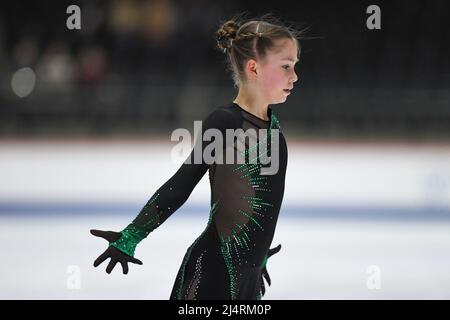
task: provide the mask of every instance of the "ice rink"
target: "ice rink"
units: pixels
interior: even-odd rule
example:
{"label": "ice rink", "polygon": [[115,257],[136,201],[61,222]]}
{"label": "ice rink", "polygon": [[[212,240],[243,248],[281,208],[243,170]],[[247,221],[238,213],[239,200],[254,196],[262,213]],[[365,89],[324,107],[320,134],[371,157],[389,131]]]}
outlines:
{"label": "ice rink", "polygon": [[[272,282],[263,299],[450,299],[450,147],[443,145],[320,143],[288,141],[289,155],[285,194],[272,247],[282,243],[282,250],[270,259],[267,266]],[[92,264],[96,257],[106,249],[106,241],[89,235],[89,229],[121,230],[132,220],[154,191],[174,173],[179,165],[171,157],[171,146],[156,140],[127,142],[108,141],[86,142],[28,142],[6,141],[0,143],[0,238],[5,247],[0,268],[0,299],[168,299],[182,259],[188,247],[205,228],[208,220],[209,182],[206,175],[183,206],[138,246],[135,256],[144,262],[143,266],[131,265],[129,275],[123,275],[118,265],[109,276],[105,271],[107,262],[94,269]]]}

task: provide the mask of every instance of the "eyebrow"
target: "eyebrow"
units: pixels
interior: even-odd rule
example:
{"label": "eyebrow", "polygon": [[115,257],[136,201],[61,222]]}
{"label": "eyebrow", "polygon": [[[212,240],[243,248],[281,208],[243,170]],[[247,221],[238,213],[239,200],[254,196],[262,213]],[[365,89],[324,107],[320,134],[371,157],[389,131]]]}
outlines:
{"label": "eyebrow", "polygon": [[295,60],[290,58],[286,58],[281,60],[286,60],[297,63],[299,60],[297,59]]}

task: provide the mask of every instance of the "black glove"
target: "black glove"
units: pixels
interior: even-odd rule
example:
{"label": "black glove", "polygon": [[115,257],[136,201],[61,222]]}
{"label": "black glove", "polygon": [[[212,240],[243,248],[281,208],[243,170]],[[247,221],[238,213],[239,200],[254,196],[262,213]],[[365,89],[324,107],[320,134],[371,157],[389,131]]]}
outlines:
{"label": "black glove", "polygon": [[[262,270],[261,285],[262,296],[263,295],[265,294],[265,290],[264,279],[265,278],[269,286],[271,285],[271,280],[267,270],[266,266],[265,264]],[[281,244],[280,244],[276,247],[268,250],[267,259],[273,255],[274,254],[280,251],[281,247]]]}
{"label": "black glove", "polygon": [[[123,274],[128,274],[128,262],[129,262],[141,265],[143,264],[141,261],[131,256],[124,253],[113,246],[109,246],[107,250],[100,255],[94,262],[94,267],[96,267],[108,258],[112,258],[111,259],[106,269],[106,273],[110,274],[113,269],[118,261],[122,266]],[[90,233],[95,236],[100,237],[106,239],[110,243],[117,241],[121,236],[120,232],[109,231],[95,230],[90,230]]]}

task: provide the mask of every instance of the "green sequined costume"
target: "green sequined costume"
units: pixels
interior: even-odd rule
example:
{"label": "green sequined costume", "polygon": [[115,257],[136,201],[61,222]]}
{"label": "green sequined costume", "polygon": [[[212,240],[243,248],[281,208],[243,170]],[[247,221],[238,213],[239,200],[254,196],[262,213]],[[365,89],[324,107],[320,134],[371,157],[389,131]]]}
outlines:
{"label": "green sequined costume", "polygon": [[[236,157],[233,164],[223,162],[194,164],[194,153],[197,146],[203,151],[211,141],[197,140],[197,144],[191,154],[174,175],[156,191],[132,223],[122,231],[122,237],[111,245],[133,257],[136,245],[170,216],[186,201],[196,185],[208,170],[211,189],[210,217],[207,226],[203,232],[187,250],[175,281],[170,299],[216,299],[237,300],[248,299],[253,300],[262,298],[262,280],[261,271],[266,264],[269,247],[272,241],[284,192],[285,176],[287,161],[287,146],[277,118],[269,107],[267,117],[271,120],[266,121],[248,112],[234,102],[226,106],[218,107],[208,115],[202,124],[202,133],[211,128],[219,129],[225,138],[227,129],[255,129],[258,134],[245,138],[245,148],[238,148],[236,143],[224,143],[223,148],[224,154],[232,148],[246,158],[244,163],[237,163]],[[265,149],[269,152],[269,157],[274,151],[279,153],[279,165],[275,174],[262,174],[261,168],[267,167],[266,162],[260,161]],[[274,128],[278,133],[278,143],[271,145]],[[266,129],[266,136],[259,134],[258,129]],[[265,142],[267,148],[261,148]]]}

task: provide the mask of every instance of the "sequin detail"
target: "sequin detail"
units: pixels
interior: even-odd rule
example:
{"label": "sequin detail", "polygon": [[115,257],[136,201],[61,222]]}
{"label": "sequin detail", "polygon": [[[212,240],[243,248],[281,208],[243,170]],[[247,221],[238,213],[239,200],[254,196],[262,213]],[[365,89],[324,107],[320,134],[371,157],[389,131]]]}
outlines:
{"label": "sequin detail", "polygon": [[195,300],[202,275],[202,260],[203,256],[206,251],[206,248],[197,259],[193,278],[188,286],[187,291],[185,297],[186,300]]}
{"label": "sequin detail", "polygon": [[[155,193],[148,201],[139,214],[136,219],[123,230],[121,232],[121,237],[117,241],[110,243],[110,245],[131,256],[134,256],[135,249],[138,243],[148,236],[148,235],[161,224],[161,216],[165,211],[158,207],[157,201],[159,197],[159,193]],[[169,206],[168,210],[170,210]]]}
{"label": "sequin detail", "polygon": [[181,272],[177,280],[179,284],[178,288],[176,290],[176,295],[178,300],[183,299],[181,298],[182,294],[182,291],[184,280],[186,265],[190,258],[193,249],[208,229],[210,226],[217,211],[217,206],[218,202],[214,202],[212,206],[210,212],[209,220],[207,226],[200,236],[199,236],[194,242],[188,249],[183,260],[181,268]]}
{"label": "sequin detail", "polygon": [[[222,254],[229,273],[231,300],[237,300],[240,294],[239,289],[244,276],[243,271],[256,266],[251,264],[244,256],[244,255],[251,250],[252,237],[252,233],[257,232],[264,232],[263,221],[268,207],[273,207],[273,204],[265,200],[271,191],[267,186],[267,181],[268,177],[260,175],[261,163],[260,159],[269,153],[272,129],[281,129],[278,120],[274,114],[272,114],[269,129],[266,136],[256,143],[255,146],[248,148],[241,152],[241,156],[249,160],[243,164],[238,166],[233,170],[242,180],[246,180],[247,185],[251,186],[255,194],[245,195],[241,197],[249,204],[248,209],[243,208],[238,210],[237,214],[245,216],[248,220],[248,224],[235,224],[235,227],[231,229],[231,234],[227,236],[223,235],[220,236]],[[258,269],[261,271],[265,266],[267,262],[267,255]],[[262,295],[262,291],[258,289],[257,300],[261,299]],[[266,149],[260,147],[262,143],[269,145]],[[260,152],[262,148],[266,152]],[[254,242],[253,246],[257,246]]]}

